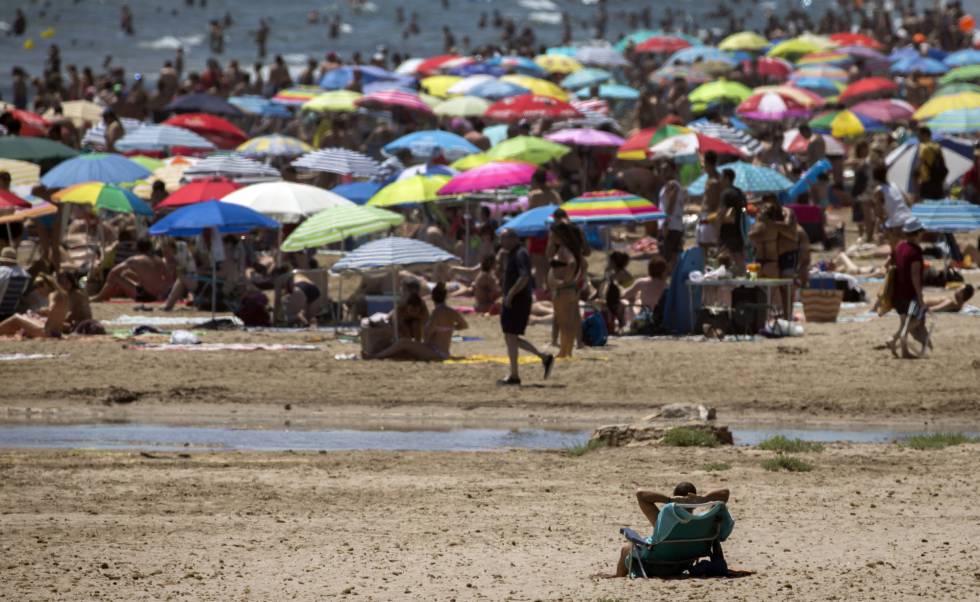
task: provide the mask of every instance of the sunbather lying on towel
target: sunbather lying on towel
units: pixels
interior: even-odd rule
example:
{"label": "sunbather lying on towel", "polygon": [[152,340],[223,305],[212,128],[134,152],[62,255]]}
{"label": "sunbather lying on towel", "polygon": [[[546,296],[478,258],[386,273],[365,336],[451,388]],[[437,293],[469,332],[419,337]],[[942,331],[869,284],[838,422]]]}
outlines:
{"label": "sunbather lying on towel", "polygon": [[957,313],[962,309],[964,304],[970,300],[974,294],[974,287],[968,284],[963,287],[956,290],[952,297],[943,296],[926,298],[924,303],[928,309],[933,312]]}
{"label": "sunbather lying on towel", "polygon": [[[672,497],[654,491],[641,488],[636,482],[636,496],[639,507],[651,525],[655,527],[660,510],[656,504],[665,505],[671,503],[700,504],[714,501],[727,502],[729,498],[729,490],[723,489],[710,492],[703,496],[697,495],[696,487],[690,482],[680,482],[675,486]],[[625,562],[632,550],[633,543],[626,543],[622,547],[614,574],[598,574],[597,577],[606,578],[613,578],[626,577],[629,573]]]}

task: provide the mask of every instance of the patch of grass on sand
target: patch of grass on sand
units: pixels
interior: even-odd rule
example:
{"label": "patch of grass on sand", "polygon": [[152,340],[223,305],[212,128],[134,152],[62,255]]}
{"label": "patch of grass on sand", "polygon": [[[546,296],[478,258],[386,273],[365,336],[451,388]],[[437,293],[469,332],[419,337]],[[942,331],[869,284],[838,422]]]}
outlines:
{"label": "patch of grass on sand", "polygon": [[773,458],[762,461],[762,466],[765,470],[772,471],[777,471],[784,470],[792,472],[810,472],[814,466],[796,457],[780,454]]}
{"label": "patch of grass on sand", "polygon": [[677,427],[667,431],[663,438],[663,444],[668,446],[687,447],[717,447],[720,443],[713,433],[699,429],[684,427]]}
{"label": "patch of grass on sand", "polygon": [[768,438],[760,442],[757,446],[759,449],[784,453],[794,453],[817,452],[823,451],[824,446],[818,443],[805,441],[798,438],[790,439],[781,435],[777,435]]}
{"label": "patch of grass on sand", "polygon": [[565,451],[569,456],[576,457],[582,456],[589,452],[606,447],[606,443],[604,440],[596,439],[590,439],[585,443],[577,445],[566,447]]}
{"label": "patch of grass on sand", "polygon": [[731,465],[727,463],[723,462],[710,462],[703,465],[702,469],[706,471],[711,472],[725,471],[730,469]]}
{"label": "patch of grass on sand", "polygon": [[916,435],[908,438],[905,442],[906,446],[914,449],[921,450],[942,449],[947,447],[969,443],[975,443],[980,442],[980,439],[967,436],[961,433],[933,433],[931,434]]}

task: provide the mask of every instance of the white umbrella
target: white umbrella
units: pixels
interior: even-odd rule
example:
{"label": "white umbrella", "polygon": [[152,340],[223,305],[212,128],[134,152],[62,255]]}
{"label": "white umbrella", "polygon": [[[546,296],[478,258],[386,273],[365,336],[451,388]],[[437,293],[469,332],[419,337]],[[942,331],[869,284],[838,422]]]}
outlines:
{"label": "white umbrella", "polygon": [[213,177],[225,177],[236,181],[251,180],[262,180],[277,179],[281,177],[278,170],[254,160],[236,155],[214,155],[201,160],[184,171],[183,177],[190,180]]}
{"label": "white umbrella", "polygon": [[371,177],[377,172],[379,164],[367,155],[346,148],[326,148],[307,153],[293,161],[292,165],[300,170],[319,171],[344,175],[352,175],[356,177]]}
{"label": "white umbrella", "polygon": [[115,143],[116,149],[124,151],[149,151],[168,150],[173,147],[182,147],[198,149],[213,149],[217,147],[212,142],[189,130],[173,126],[161,124],[157,125],[144,125],[127,133]]}
{"label": "white umbrella", "polygon": [[[919,143],[917,139],[912,139],[903,144],[887,155],[885,161],[888,168],[887,176],[889,181],[897,185],[903,190],[909,192],[914,190],[914,180],[918,163],[918,157]],[[973,147],[970,141],[958,138],[938,138],[934,140],[940,147],[945,163],[948,172],[944,184],[947,189],[971,168],[973,163]]]}
{"label": "white umbrella", "polygon": [[446,90],[449,95],[468,95],[471,89],[487,81],[495,80],[496,78],[490,75],[484,74],[477,74],[466,77],[455,83]]}
{"label": "white umbrella", "polygon": [[353,206],[352,202],[335,193],[311,185],[282,181],[253,184],[235,191],[221,199],[221,201],[247,207],[283,223],[296,223],[309,216],[329,208],[341,206]]}

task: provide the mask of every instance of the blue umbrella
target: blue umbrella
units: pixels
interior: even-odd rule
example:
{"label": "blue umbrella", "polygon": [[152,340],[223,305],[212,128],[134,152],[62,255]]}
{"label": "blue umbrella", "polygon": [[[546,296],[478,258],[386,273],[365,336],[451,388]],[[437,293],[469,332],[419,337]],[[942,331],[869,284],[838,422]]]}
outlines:
{"label": "blue umbrella", "polygon": [[980,108],[963,108],[950,110],[939,114],[928,120],[927,125],[933,132],[952,134],[967,134],[980,131]]}
{"label": "blue umbrella", "polygon": [[499,67],[505,69],[532,76],[541,76],[546,75],[546,71],[531,59],[520,56],[497,56],[483,62],[490,67]]}
{"label": "blue umbrella", "polygon": [[[614,84],[603,84],[599,86],[599,97],[603,99],[616,100],[635,100],[639,98],[640,92],[634,88],[625,85],[612,83]],[[591,95],[591,87],[586,87],[576,92],[576,96],[580,98],[589,98]]]}
{"label": "blue umbrella", "polygon": [[948,233],[957,232],[967,232],[980,229],[980,206],[965,201],[948,199],[937,201],[926,201],[912,205],[912,213],[922,224],[925,229],[931,231]]}
{"label": "blue umbrella", "polygon": [[165,151],[175,147],[182,147],[198,149],[216,149],[214,143],[191,131],[183,128],[160,124],[158,125],[145,125],[126,134],[114,144],[117,149],[127,151]]}
{"label": "blue umbrella", "polygon": [[[918,49],[913,46],[909,45],[903,47],[894,49],[887,57],[889,61],[893,62],[904,59],[911,59],[918,58],[922,56]],[[926,53],[926,57],[939,61],[943,61],[947,55],[944,51],[934,47],[930,47]]]}
{"label": "blue umbrella", "polygon": [[92,153],[79,156],[61,163],[48,172],[41,178],[41,182],[46,188],[53,189],[64,188],[79,183],[96,181],[106,183],[115,183],[132,182],[148,177],[151,172],[141,165],[119,154]]}
{"label": "blue umbrella", "polygon": [[252,95],[246,95],[242,96],[233,96],[228,99],[229,103],[235,106],[245,113],[255,115],[259,115],[268,117],[287,118],[291,118],[293,114],[288,107],[270,100],[262,96]]}
{"label": "blue umbrella", "polygon": [[513,231],[520,237],[525,237],[536,236],[547,233],[551,224],[550,218],[554,212],[559,206],[550,204],[543,206],[537,207],[524,212],[510,219],[497,229],[496,234],[499,236],[503,229],[509,229]]}
{"label": "blue umbrella", "polygon": [[382,188],[385,184],[378,182],[351,182],[353,183],[342,184],[335,187],[330,191],[359,205],[363,205]]}
{"label": "blue umbrella", "polygon": [[729,54],[715,47],[709,46],[693,46],[681,49],[673,53],[665,62],[666,65],[673,65],[681,63],[688,64],[699,62],[721,62],[732,65],[736,65],[736,60]]}
{"label": "blue umbrella", "polygon": [[791,80],[793,86],[813,91],[824,96],[831,95],[838,95],[841,91],[841,87],[838,83],[831,79],[823,77],[802,77]]}
{"label": "blue umbrella", "polygon": [[[904,191],[913,191],[918,163],[919,142],[917,138],[912,138],[890,152],[885,158],[885,162],[888,168],[888,180]],[[934,136],[934,140],[940,147],[948,173],[943,184],[948,188],[956,180],[966,173],[973,165],[974,160],[972,143],[968,140],[951,137]]]}
{"label": "blue umbrella", "polygon": [[439,152],[448,160],[453,161],[467,155],[480,152],[480,149],[462,137],[450,132],[439,130],[426,130],[411,133],[401,137],[383,147],[384,152],[391,155],[402,149],[408,149],[415,157],[425,159],[431,158]]}
{"label": "blue umbrella", "polygon": [[551,55],[556,55],[572,57],[576,55],[578,48],[573,46],[559,46],[555,47],[551,47],[547,49],[546,54]]}
{"label": "blue umbrella", "polygon": [[448,73],[454,75],[465,77],[473,75],[490,75],[496,77],[506,74],[506,70],[500,67],[483,63],[472,63],[450,69]]}
{"label": "blue umbrella", "polygon": [[413,78],[370,65],[362,66],[342,66],[326,72],[319,82],[319,86],[328,90],[337,90],[346,88],[354,81],[355,71],[360,73],[361,81],[364,85],[382,81],[386,81],[396,86],[402,86],[411,87],[414,82]]}
{"label": "blue umbrella", "polygon": [[209,113],[215,115],[235,116],[242,115],[242,111],[238,108],[221,97],[210,94],[202,93],[193,93],[177,97],[164,107],[164,111],[180,113]]}
{"label": "blue umbrella", "polygon": [[469,94],[470,95],[493,100],[499,100],[503,98],[531,93],[529,89],[503,80],[493,80],[478,84],[470,89]]}
{"label": "blue umbrella", "polygon": [[931,58],[918,56],[916,57],[903,58],[894,62],[890,69],[892,73],[906,74],[916,72],[927,74],[941,74],[950,71],[948,67],[938,60]]}
{"label": "blue umbrella", "polygon": [[950,54],[942,61],[945,65],[951,68],[975,64],[980,64],[980,51],[972,48],[967,48]]}
{"label": "blue umbrella", "polygon": [[[792,186],[792,182],[776,170],[770,168],[742,162],[734,162],[717,166],[720,172],[731,168],[735,173],[735,186],[747,193],[755,193],[778,192],[788,189]],[[688,192],[695,197],[703,194],[708,174],[703,174],[688,187]]]}
{"label": "blue umbrella", "polygon": [[561,81],[561,86],[567,89],[573,90],[606,82],[612,79],[613,75],[608,71],[596,68],[584,68],[576,72],[570,74]]}
{"label": "blue umbrella", "polygon": [[488,138],[492,145],[495,145],[507,139],[508,135],[508,126],[505,124],[496,125],[487,127],[482,130],[482,134]]}

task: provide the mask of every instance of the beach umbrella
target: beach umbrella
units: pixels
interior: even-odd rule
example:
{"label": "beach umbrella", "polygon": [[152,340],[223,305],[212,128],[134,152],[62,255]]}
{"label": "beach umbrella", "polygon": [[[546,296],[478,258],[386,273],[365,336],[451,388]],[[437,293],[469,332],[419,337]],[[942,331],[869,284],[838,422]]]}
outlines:
{"label": "beach umbrella", "polygon": [[949,134],[969,134],[980,132],[980,107],[976,108],[955,109],[941,113],[928,120],[926,124],[933,132]]}
{"label": "beach umbrella", "polygon": [[40,179],[40,166],[31,162],[12,159],[0,159],[0,171],[6,171],[11,177],[11,184],[14,186],[32,186],[38,183]]}
{"label": "beach umbrella", "polygon": [[152,172],[166,165],[164,160],[144,155],[131,155],[127,157],[132,161],[142,166],[151,172]]}
{"label": "beach umbrella", "polygon": [[288,158],[297,157],[314,150],[310,145],[294,137],[273,134],[254,138],[243,143],[237,147],[236,151],[246,157],[260,159],[272,157],[283,157]]}
{"label": "beach umbrella", "polygon": [[331,271],[337,272],[348,271],[364,271],[382,268],[394,268],[418,265],[425,265],[453,261],[460,261],[458,257],[435,246],[418,240],[399,237],[388,237],[364,244],[348,254],[331,267]]}
{"label": "beach umbrella", "polygon": [[801,77],[790,80],[790,86],[811,91],[823,97],[838,96],[844,89],[845,85],[838,81],[820,77]]}
{"label": "beach umbrella", "polygon": [[[888,168],[888,180],[907,192],[913,191],[918,163],[919,142],[917,138],[912,138],[896,148],[886,156],[885,161]],[[934,141],[939,145],[948,171],[944,183],[947,188],[965,174],[973,165],[974,159],[972,141],[953,137],[934,137]]]}
{"label": "beach umbrella", "polygon": [[438,55],[424,59],[416,67],[414,73],[425,76],[436,72],[446,63],[460,58],[460,56],[456,54],[444,54],[442,55]]}
{"label": "beach umbrella", "polygon": [[384,152],[389,155],[393,155],[403,149],[409,150],[415,158],[430,159],[440,155],[451,161],[455,160],[467,155],[480,152],[480,149],[464,138],[456,134],[441,130],[424,130],[410,133],[397,139],[383,147]]}
{"label": "beach umbrella", "polygon": [[900,59],[892,64],[890,71],[894,73],[907,74],[918,72],[918,73],[934,75],[946,73],[950,69],[938,60],[928,57],[916,56],[918,57]]}
{"label": "beach umbrella", "polygon": [[295,160],[291,164],[298,169],[310,171],[318,171],[364,178],[373,177],[377,172],[379,165],[376,161],[364,154],[345,148],[332,147],[313,151]]}
{"label": "beach umbrella", "polygon": [[651,73],[647,80],[655,85],[664,86],[668,86],[675,80],[680,78],[685,80],[686,84],[702,84],[710,82],[714,80],[712,76],[700,70],[693,66],[685,65],[674,65],[663,67]]}
{"label": "beach umbrella", "polygon": [[575,223],[610,224],[643,222],[657,220],[666,218],[666,214],[662,211],[652,202],[644,198],[618,190],[588,192],[562,204],[561,208],[567,213],[570,220]]}
{"label": "beach umbrella", "polygon": [[583,69],[583,65],[573,58],[560,55],[551,55],[545,54],[535,57],[534,62],[548,73],[567,74],[571,74],[579,71]]}
{"label": "beach umbrella", "polygon": [[646,152],[646,158],[672,158],[704,154],[710,150],[719,154],[743,157],[742,153],[739,149],[720,140],[711,138],[703,134],[692,131],[693,132],[668,138],[651,146]]}
{"label": "beach umbrella", "polygon": [[418,68],[426,59],[419,57],[405,59],[394,70],[395,73],[403,75],[412,75],[416,73]]}
{"label": "beach umbrella", "polygon": [[950,68],[959,67],[970,65],[980,64],[980,50],[973,48],[967,48],[952,53],[943,59],[943,63]]}
{"label": "beach umbrella", "polygon": [[477,117],[482,116],[490,105],[490,101],[474,96],[457,96],[441,103],[434,107],[435,114],[441,116],[464,117]]}
{"label": "beach umbrella", "polygon": [[438,164],[426,163],[411,166],[404,169],[398,174],[395,180],[402,180],[416,176],[424,176],[428,177],[437,175],[451,177],[458,174],[458,171],[447,166]]}
{"label": "beach umbrella", "polygon": [[258,183],[240,188],[221,198],[221,202],[244,206],[284,223],[295,223],[306,217],[328,208],[338,206],[354,206],[352,202],[330,191],[314,186],[292,182],[280,181]]}
{"label": "beach umbrella", "polygon": [[289,107],[298,107],[306,103],[311,101],[323,93],[323,89],[317,86],[297,86],[281,90],[272,97],[272,102],[281,105]]}
{"label": "beach umbrella", "polygon": [[729,35],[718,44],[718,49],[726,51],[760,51],[769,46],[769,41],[765,38],[757,33],[750,31],[743,31]]}
{"label": "beach umbrella", "polygon": [[[0,224],[20,223],[26,220],[56,214],[58,211],[58,206],[31,195],[26,195],[22,200],[27,203],[28,207],[22,207],[14,208],[12,212],[0,212]],[[8,238],[12,238],[11,233],[8,228]]]}
{"label": "beach umbrella", "polygon": [[771,57],[788,58],[793,58],[827,49],[833,46],[833,43],[821,43],[814,39],[810,38],[805,38],[801,36],[780,42],[769,49],[766,54]]}
{"label": "beach umbrella", "polygon": [[847,71],[838,67],[830,65],[808,65],[797,68],[791,75],[796,78],[807,77],[819,77],[839,81],[843,83],[847,82],[849,78]]}
{"label": "beach umbrella", "polygon": [[594,85],[606,82],[612,79],[613,75],[608,71],[602,69],[592,68],[583,68],[563,78],[561,82],[561,86],[567,89],[577,89]]}
{"label": "beach umbrella", "polygon": [[9,113],[14,119],[20,123],[21,127],[19,135],[26,137],[40,137],[47,136],[48,130],[51,124],[49,121],[40,115],[23,109],[18,109],[12,104],[0,102],[0,113]]}
{"label": "beach umbrella", "polygon": [[349,87],[355,81],[355,77],[360,76],[361,86],[378,82],[386,82],[396,86],[407,86],[413,83],[414,79],[407,74],[392,72],[373,65],[345,65],[327,71],[320,79],[318,83],[320,88],[328,90],[342,90]]}
{"label": "beach umbrella", "polygon": [[828,35],[829,40],[841,46],[853,46],[864,47],[879,50],[885,48],[879,41],[865,34],[848,32],[840,32]]}
{"label": "beach umbrella", "polygon": [[[656,30],[644,29],[629,34],[625,36],[613,46],[619,52],[624,52],[629,45],[635,45],[654,37],[668,35],[680,38],[685,40],[694,46],[701,45],[701,41],[697,37],[676,31],[668,32],[661,30]],[[575,49],[571,49],[573,54]]]}
{"label": "beach umbrella", "polygon": [[106,107],[87,100],[69,100],[60,102],[60,114],[56,112],[53,108],[49,109],[44,113],[44,117],[51,120],[62,118],[68,119],[77,127],[82,128],[102,121],[102,116]]}
{"label": "beach umbrella", "polygon": [[448,91],[451,86],[463,80],[461,76],[447,75],[433,75],[420,80],[419,84],[421,89],[434,96],[441,98],[445,98],[449,95]]}
{"label": "beach umbrella", "polygon": [[[85,132],[81,141],[81,147],[85,149],[92,149],[104,151],[108,148],[105,139],[105,133],[106,125],[103,121],[99,121]],[[124,133],[129,133],[143,126],[145,124],[137,120],[123,117],[119,119],[121,125]]]}
{"label": "beach umbrella", "polygon": [[481,132],[483,136],[487,138],[492,146],[500,143],[508,138],[509,134],[508,130],[509,126],[506,124],[496,124],[498,125],[485,126]]}
{"label": "beach umbrella", "polygon": [[876,50],[869,48],[858,46],[839,47],[836,51],[848,54],[855,62],[860,61],[867,71],[878,72],[886,71],[891,63],[887,56]]}
{"label": "beach umbrella", "polygon": [[472,89],[481,84],[488,82],[493,82],[498,81],[496,77],[484,74],[477,74],[467,76],[455,83],[447,90],[448,94],[455,96],[466,96],[464,95],[478,96],[471,93]]}
{"label": "beach umbrella", "polygon": [[189,180],[211,177],[224,177],[238,181],[278,179],[281,177],[279,170],[245,157],[234,155],[212,155],[185,168],[181,175]]}
{"label": "beach umbrella", "polygon": [[[720,171],[731,169],[735,174],[735,186],[747,193],[759,194],[780,192],[788,189],[792,186],[792,182],[779,172],[770,168],[742,162],[734,162],[717,166]],[[703,195],[708,174],[703,174],[688,186],[688,192],[693,196],[699,196]]]}
{"label": "beach umbrella", "polygon": [[363,182],[352,182],[339,185],[331,189],[332,192],[349,200],[358,205],[363,205],[382,188],[384,187],[384,183],[369,181]]}
{"label": "beach umbrella", "polygon": [[449,195],[505,189],[529,184],[533,175],[537,169],[536,165],[528,163],[513,161],[494,161],[472,168],[455,176],[437,192],[443,195]]}
{"label": "beach umbrella", "polygon": [[[603,84],[599,86],[598,93],[599,98],[611,100],[635,100],[640,97],[640,93],[637,89],[621,84]],[[591,95],[591,88],[584,88],[575,93],[578,98],[589,98]]]}
{"label": "beach umbrella", "polygon": [[663,64],[667,66],[681,64],[704,63],[714,62],[726,64],[732,68],[736,63],[735,59],[723,51],[715,47],[709,46],[691,46],[689,45],[673,53]]}
{"label": "beach umbrella", "polygon": [[870,77],[855,81],[847,86],[839,96],[840,101],[852,102],[864,97],[881,95],[890,96],[898,93],[898,86],[893,80],[881,77]]}
{"label": "beach umbrella", "polygon": [[570,128],[547,134],[543,138],[553,142],[565,145],[572,145],[594,147],[618,147],[626,141],[621,137],[606,131],[589,128]]}
{"label": "beach umbrella", "polygon": [[133,182],[149,176],[151,172],[142,166],[121,155],[115,154],[92,153],[79,156],[61,163],[41,177],[41,184],[50,189],[65,188],[72,185],[87,182],[99,182],[110,183]]}
{"label": "beach umbrella", "polygon": [[218,148],[227,149],[234,148],[249,138],[246,133],[236,126],[223,118],[208,114],[200,113],[185,113],[172,116],[163,122],[163,124],[187,129],[213,142]]}
{"label": "beach umbrella", "polygon": [[752,95],[752,90],[738,82],[719,79],[699,86],[689,94],[689,98],[692,103],[699,103],[708,104],[725,101],[734,104],[740,103],[747,98]]}
{"label": "beach umbrella", "polygon": [[568,99],[568,93],[555,83],[542,79],[525,75],[504,75],[500,80],[520,86],[528,90],[534,95],[551,97],[563,101]]}
{"label": "beach umbrella", "polygon": [[450,167],[458,172],[463,172],[495,161],[483,152],[469,155],[450,164]]}
{"label": "beach umbrella", "polygon": [[859,115],[871,118],[879,122],[887,124],[910,119],[915,111],[914,107],[905,101],[897,99],[882,99],[876,100],[864,101],[850,107],[850,110]]}
{"label": "beach umbrella", "polygon": [[361,97],[362,93],[346,90],[336,90],[319,94],[300,106],[301,110],[305,111],[322,112],[353,112],[357,110],[353,102]]}
{"label": "beach umbrella", "polygon": [[16,136],[0,136],[0,158],[25,161],[47,166],[77,156],[79,152],[59,142],[43,138]]}
{"label": "beach umbrella", "polygon": [[969,232],[980,228],[980,206],[961,200],[946,199],[937,201],[924,201],[911,206],[913,216],[917,218],[926,230],[936,232],[952,233],[959,232]]}
{"label": "beach umbrella", "polygon": [[953,95],[934,97],[918,108],[913,115],[913,118],[920,121],[930,118],[945,112],[957,109],[971,109],[980,107],[980,93],[967,92]]}
{"label": "beach umbrella", "polygon": [[525,95],[531,93],[528,89],[513,83],[497,79],[483,82],[471,87],[468,94],[475,96],[492,100],[498,100],[510,97]]}
{"label": "beach umbrella", "polygon": [[831,111],[820,115],[809,121],[810,128],[822,133],[829,133],[836,138],[855,138],[873,132],[881,132],[888,131],[887,126],[867,116],[848,110],[841,111]]}
{"label": "beach umbrella", "polygon": [[432,109],[418,95],[406,92],[395,90],[389,90],[367,94],[356,100],[354,105],[367,108],[381,108],[386,109],[395,107],[427,114],[432,114]]}
{"label": "beach umbrella", "polygon": [[157,205],[154,209],[173,208],[216,199],[220,199],[242,187],[241,185],[225,178],[207,178],[193,181],[182,186]]}
{"label": "beach umbrella", "polygon": [[227,116],[238,116],[243,113],[239,108],[218,96],[205,93],[193,93],[177,97],[164,107],[164,111],[180,113],[204,113]]}
{"label": "beach umbrella", "polygon": [[818,94],[810,90],[789,85],[784,84],[775,86],[764,86],[758,87],[753,90],[753,95],[758,95],[766,93],[774,93],[782,97],[786,102],[798,104],[803,107],[811,109],[818,108],[826,104],[825,99]]}
{"label": "beach umbrella", "polygon": [[757,121],[779,121],[803,117],[809,114],[809,110],[787,95],[772,91],[754,94],[738,105],[735,112],[743,117]]}
{"label": "beach umbrella", "polygon": [[711,122],[705,119],[701,119],[688,124],[687,127],[711,138],[720,140],[738,149],[745,156],[755,156],[763,150],[762,144],[746,132],[728,125]]}
{"label": "beach umbrella", "polygon": [[137,196],[144,199],[149,199],[152,195],[152,182],[159,181],[163,182],[166,191],[171,193],[177,191],[182,185],[185,171],[198,161],[194,158],[179,156],[166,159],[164,165],[154,170],[149,177],[137,182],[132,189]]}
{"label": "beach umbrella", "polygon": [[501,67],[489,65],[481,62],[473,62],[448,69],[448,74],[460,76],[465,78],[470,76],[479,75],[489,76],[495,78],[506,74],[507,70]]}
{"label": "beach umbrella", "polygon": [[673,36],[666,35],[664,36],[654,36],[635,45],[634,52],[644,53],[665,54],[673,53],[679,50],[692,47],[691,43],[684,39]]}
{"label": "beach umbrella", "polygon": [[232,96],[227,101],[247,115],[253,115],[277,118],[291,118],[292,114],[288,108],[280,104],[274,102],[262,96],[255,95]]}
{"label": "beach umbrella", "polygon": [[971,64],[953,69],[938,79],[940,85],[944,85],[959,82],[974,82],[980,80],[980,65]]}
{"label": "beach umbrella", "polygon": [[[792,154],[805,154],[810,141],[800,134],[798,128],[794,128],[784,133],[781,148],[786,152]],[[826,155],[830,157],[841,157],[846,156],[846,146],[836,138],[825,134],[819,134],[824,141]]]}
{"label": "beach umbrella", "polygon": [[549,96],[541,96],[530,94],[523,94],[502,99],[493,103],[486,111],[485,117],[502,121],[517,121],[521,119],[536,119],[540,118],[555,119],[567,119],[583,116],[580,112],[569,104]]}
{"label": "beach umbrella", "polygon": [[943,85],[932,94],[932,97],[946,96],[966,92],[973,92],[980,93],[980,85],[962,82]]}
{"label": "beach umbrella", "polygon": [[403,179],[398,179],[382,188],[366,202],[368,206],[386,207],[404,204],[421,203],[437,200],[441,195],[439,191],[444,185],[450,181],[450,176],[440,175],[429,176],[416,175]]}
{"label": "beach umbrella", "polygon": [[376,207],[364,206],[347,206],[326,209],[310,217],[297,227],[283,243],[281,247],[284,252],[295,252],[340,242],[349,237],[355,237],[384,231],[402,224],[406,221],[402,215]]}
{"label": "beach umbrella", "polygon": [[522,73],[534,76],[542,76],[546,75],[546,71],[533,60],[525,57],[508,55],[509,56],[496,56],[484,61],[484,64],[491,67],[498,67],[511,72]]}
{"label": "beach umbrella", "polygon": [[677,125],[669,124],[664,126],[641,129],[630,135],[618,149],[617,156],[622,159],[640,160],[645,159],[650,148],[662,141],[672,137],[686,134],[692,132],[689,128]]}
{"label": "beach umbrella", "polygon": [[[242,234],[256,228],[275,229],[280,226],[277,222],[247,207],[218,201],[208,201],[182,207],[177,209],[151,226],[148,233],[158,236],[185,237],[197,236],[210,229],[222,234]],[[213,320],[217,309],[216,263],[214,258],[215,254],[211,252],[212,264],[211,307]],[[219,238],[215,236],[211,238],[212,244],[222,244]]]}
{"label": "beach umbrella", "polygon": [[853,59],[848,53],[835,50],[830,51],[823,51],[807,54],[797,59],[795,63],[798,67],[815,66],[824,66],[831,65],[839,67],[848,66],[853,63]]}
{"label": "beach umbrella", "polygon": [[191,131],[178,127],[167,125],[151,125],[146,125],[127,133],[115,143],[116,150],[125,151],[159,151],[168,152],[173,148],[209,150],[217,148],[214,143]]}
{"label": "beach umbrella", "polygon": [[540,165],[561,157],[568,153],[571,149],[564,145],[541,138],[530,136],[517,136],[503,141],[490,148],[485,154],[492,159],[500,161],[518,161]]}
{"label": "beach umbrella", "polygon": [[29,208],[32,206],[29,202],[15,194],[9,190],[0,190],[0,210],[24,209]]}
{"label": "beach umbrella", "polygon": [[52,195],[52,200],[63,203],[90,205],[96,210],[103,210],[120,213],[134,213],[140,215],[152,217],[154,211],[130,190],[101,182],[86,182],[72,185],[57,192]]}
{"label": "beach umbrella", "polygon": [[602,67],[614,67],[627,66],[631,63],[624,58],[622,54],[610,46],[603,46],[595,45],[593,46],[584,46],[576,50],[574,58],[581,64]]}
{"label": "beach umbrella", "polygon": [[525,211],[509,219],[496,230],[496,234],[500,235],[504,229],[512,230],[520,237],[525,237],[540,236],[545,234],[549,231],[551,223],[551,217],[555,210],[559,209],[558,205],[548,204],[549,205],[539,206]]}

